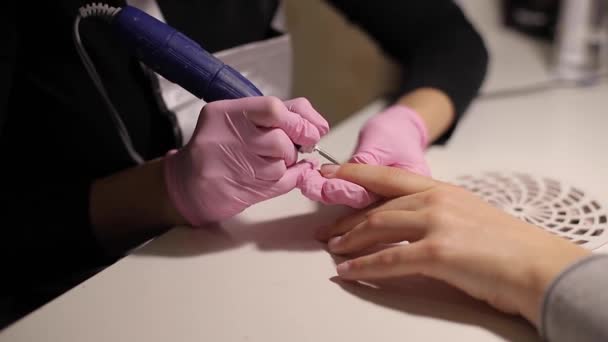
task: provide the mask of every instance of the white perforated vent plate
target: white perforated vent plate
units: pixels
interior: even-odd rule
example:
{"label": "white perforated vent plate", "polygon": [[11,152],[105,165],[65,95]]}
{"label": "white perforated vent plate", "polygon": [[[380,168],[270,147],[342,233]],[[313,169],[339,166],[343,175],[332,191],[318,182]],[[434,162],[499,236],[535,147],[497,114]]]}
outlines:
{"label": "white perforated vent plate", "polygon": [[581,245],[589,249],[595,249],[608,242],[608,228],[607,219],[608,215],[604,206],[581,190],[554,179],[536,177],[528,174],[519,173],[487,172],[480,175],[467,175],[456,178],[455,183],[480,196],[488,202],[527,222],[542,227],[550,232]]}

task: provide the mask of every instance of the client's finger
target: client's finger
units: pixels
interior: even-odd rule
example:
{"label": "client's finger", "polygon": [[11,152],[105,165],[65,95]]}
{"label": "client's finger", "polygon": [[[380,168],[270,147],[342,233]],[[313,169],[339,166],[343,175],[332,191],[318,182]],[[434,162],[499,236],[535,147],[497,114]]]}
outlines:
{"label": "client's finger", "polygon": [[396,198],[388,201],[374,208],[363,211],[361,211],[337,220],[335,224],[321,228],[316,234],[317,238],[322,241],[325,241],[335,236],[342,235],[353,229],[359,224],[367,219],[368,216],[382,211],[393,210],[408,210],[410,211],[417,210],[425,206],[424,197],[424,193],[420,193],[412,195]]}
{"label": "client's finger", "polygon": [[329,248],[331,252],[338,254],[345,254],[358,252],[372,246],[382,243],[395,243],[403,241],[416,241],[424,237],[426,233],[425,226],[425,221],[420,212],[402,211],[395,210],[393,211],[382,211],[369,215],[366,220],[358,225],[352,230],[342,236],[338,236],[329,240]]}
{"label": "client's finger", "polygon": [[419,241],[411,244],[393,247],[365,256],[350,260],[342,263],[337,266],[337,271],[339,276],[345,279],[354,280],[361,280],[389,278],[423,273],[425,267],[429,267],[425,251],[424,241]]}
{"label": "client's finger", "polygon": [[344,164],[339,167],[335,165],[324,165],[321,169],[321,173],[327,178],[336,178],[341,179],[358,184],[370,191],[384,197],[394,197],[413,194],[425,191],[438,184],[438,182],[430,178],[423,176],[404,170],[392,167],[367,165],[363,164]]}
{"label": "client's finger", "polygon": [[362,208],[368,206],[377,200],[377,196],[368,192],[367,190],[359,185],[340,179],[327,179],[317,172],[311,172],[306,175],[298,185],[299,188],[304,196],[312,200],[331,205],[346,205],[355,208]]}

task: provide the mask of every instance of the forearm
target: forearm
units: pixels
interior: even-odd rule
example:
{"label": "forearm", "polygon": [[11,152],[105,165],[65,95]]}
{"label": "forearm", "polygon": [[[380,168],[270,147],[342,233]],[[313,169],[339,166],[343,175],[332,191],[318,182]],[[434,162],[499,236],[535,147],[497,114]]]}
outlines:
{"label": "forearm", "polygon": [[[418,94],[420,89],[435,89],[448,97],[452,108],[451,114],[444,115],[442,109],[437,116],[434,109],[420,111],[429,129],[430,141],[442,142],[448,138],[456,122],[476,95],[484,78],[488,62],[488,53],[481,37],[468,21],[458,6],[451,0],[405,1],[386,1],[372,2],[360,0],[329,0],[329,2],[344,13],[353,22],[361,26],[379,45],[386,53],[402,66],[402,80],[398,95],[404,94],[400,101],[412,94]],[[444,134],[437,137],[437,130]]]}
{"label": "forearm", "polygon": [[165,231],[175,225],[186,224],[186,222],[175,209],[169,199],[164,179],[163,160],[157,159],[140,166],[126,170],[103,179],[95,181],[91,188],[90,207],[90,214],[94,232],[101,244],[111,253],[120,253],[141,243]]}
{"label": "forearm", "polygon": [[608,285],[608,277],[606,271],[608,267],[608,256],[599,254],[587,257],[572,265],[562,272],[553,282],[545,294],[541,313],[540,330],[544,338],[551,342],[570,341],[604,341],[608,339],[608,298],[605,294],[605,290]]}
{"label": "forearm", "polygon": [[402,104],[412,109],[421,117],[425,124],[428,132],[429,142],[433,142],[445,132],[449,129],[455,117],[454,107],[450,99],[445,93],[440,90],[432,88],[420,88],[405,94],[398,99],[397,104]]}

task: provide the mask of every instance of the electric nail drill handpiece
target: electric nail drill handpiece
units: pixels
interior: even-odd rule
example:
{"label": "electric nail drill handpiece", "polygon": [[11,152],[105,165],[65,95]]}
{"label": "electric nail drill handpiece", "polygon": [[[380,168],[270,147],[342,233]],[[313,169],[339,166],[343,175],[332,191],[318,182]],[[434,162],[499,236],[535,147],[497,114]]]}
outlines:
{"label": "electric nail drill handpiece", "polygon": [[[131,6],[127,6],[115,10],[111,15],[110,22],[117,35],[132,52],[146,65],[167,79],[179,85],[197,97],[209,102],[221,100],[264,95],[251,82],[238,72],[206,51],[197,43],[175,29],[140,10]],[[314,149],[331,162],[339,163],[324,151],[315,146]],[[300,150],[300,146],[296,145],[296,149]]]}

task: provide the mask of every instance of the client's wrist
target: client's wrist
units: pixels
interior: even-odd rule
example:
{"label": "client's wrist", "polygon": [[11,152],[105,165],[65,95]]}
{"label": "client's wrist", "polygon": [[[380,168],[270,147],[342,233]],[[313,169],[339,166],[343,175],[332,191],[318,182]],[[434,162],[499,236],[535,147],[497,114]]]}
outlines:
{"label": "client's wrist", "polygon": [[[578,261],[590,255],[590,251],[566,241],[560,241],[551,246],[547,246],[548,253],[546,257],[533,260],[529,260],[526,273],[529,277],[519,299],[520,313],[538,328],[540,327],[541,318],[542,312],[541,311],[544,299],[553,282],[567,269]],[[562,239],[557,237],[551,236],[555,239]]]}

